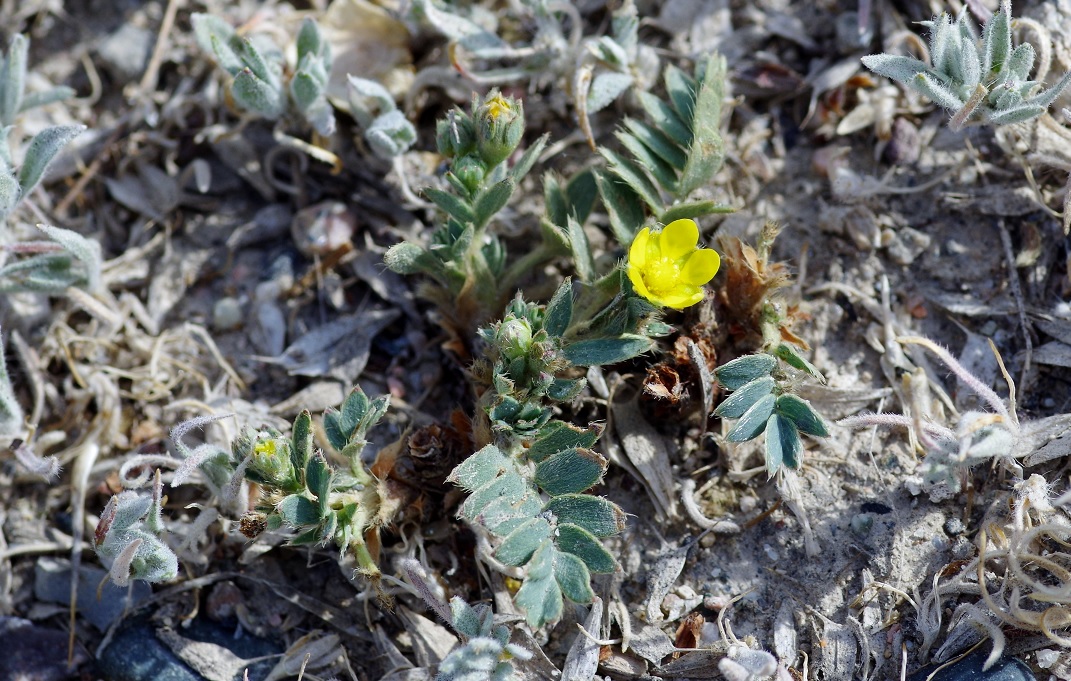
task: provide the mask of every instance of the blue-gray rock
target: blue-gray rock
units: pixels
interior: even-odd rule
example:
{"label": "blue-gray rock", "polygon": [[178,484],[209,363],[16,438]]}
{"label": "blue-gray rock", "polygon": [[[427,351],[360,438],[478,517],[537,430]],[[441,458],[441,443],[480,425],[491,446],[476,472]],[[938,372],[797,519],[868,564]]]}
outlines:
{"label": "blue-gray rock", "polygon": [[[0,679],[17,679],[21,681],[61,681],[68,678],[67,665],[68,634],[62,631],[38,627],[28,620],[14,617],[0,617],[0,639],[3,643],[3,653],[0,657]],[[76,667],[86,661],[86,655],[76,646],[74,663]]]}
{"label": "blue-gray rock", "polygon": [[[97,589],[107,575],[106,571],[97,567],[83,564],[80,568],[77,596],[78,602],[78,613],[100,631],[105,631],[126,607],[128,589],[114,585],[110,580],[101,588],[99,600],[97,594]],[[68,560],[41,556],[35,565],[34,594],[39,601],[68,605],[70,601],[71,566]],[[130,591],[132,606],[149,598],[153,592],[146,582],[135,581]]]}
{"label": "blue-gray rock", "polygon": [[[931,681],[1038,681],[1029,667],[1018,659],[1003,656],[988,670],[983,672],[982,668],[991,650],[990,644],[986,643],[958,662],[932,675]],[[931,666],[920,670],[909,677],[909,681],[925,681],[936,667]]]}
{"label": "blue-gray rock", "polygon": [[[246,635],[235,640],[233,631],[198,617],[187,629],[171,630],[159,628],[146,617],[138,617],[124,624],[97,660],[99,674],[110,681],[203,681],[207,678],[226,678],[225,670],[231,674],[230,678],[239,681],[243,678],[243,669],[236,662],[253,658],[281,654],[283,649],[269,641]],[[256,681],[265,678],[273,665],[271,659],[249,666],[249,680]],[[205,675],[199,674],[172,650],[188,655],[193,663],[210,664],[212,650],[220,661],[214,669],[201,669]]]}

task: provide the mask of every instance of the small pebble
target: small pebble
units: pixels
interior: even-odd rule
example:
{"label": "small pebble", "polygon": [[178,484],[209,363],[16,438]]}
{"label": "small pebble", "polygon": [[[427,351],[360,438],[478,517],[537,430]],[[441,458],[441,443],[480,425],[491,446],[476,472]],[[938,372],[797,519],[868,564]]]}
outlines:
{"label": "small pebble", "polygon": [[966,531],[966,527],[960,518],[956,517],[951,517],[945,521],[943,526],[946,533],[950,536],[956,536],[961,534]]}
{"label": "small pebble", "polygon": [[212,324],[214,329],[218,331],[228,331],[236,329],[241,326],[244,320],[245,314],[241,304],[237,298],[227,296],[217,300],[213,308],[213,313]]}
{"label": "small pebble", "polygon": [[982,668],[990,652],[990,646],[984,645],[972,653],[953,664],[939,670],[931,666],[921,669],[909,677],[909,681],[1037,681],[1036,677],[1024,663],[1014,658],[1002,657],[988,670],[983,672]]}
{"label": "small pebble", "polygon": [[883,153],[885,160],[894,165],[909,165],[915,163],[919,156],[921,146],[918,129],[906,118],[898,117],[893,124],[891,132],[891,137]]}
{"label": "small pebble", "polygon": [[[15,617],[0,617],[0,641],[4,643],[5,654],[0,656],[0,678],[23,681],[60,681],[69,678],[66,667],[66,653],[59,654],[58,651],[66,651],[68,635],[62,631],[38,627],[28,620]],[[81,647],[75,647],[75,665],[82,664],[85,660],[85,655]]]}
{"label": "small pebble", "polygon": [[862,538],[868,536],[874,524],[874,517],[869,513],[861,513],[853,516],[850,521],[850,526],[853,533]]}

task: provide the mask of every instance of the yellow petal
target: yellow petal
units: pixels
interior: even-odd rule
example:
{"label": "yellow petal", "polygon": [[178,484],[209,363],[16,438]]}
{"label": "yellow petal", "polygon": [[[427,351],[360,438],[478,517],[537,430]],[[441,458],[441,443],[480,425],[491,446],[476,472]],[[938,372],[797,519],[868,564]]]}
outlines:
{"label": "yellow petal", "polygon": [[659,303],[667,307],[680,310],[700,302],[704,297],[704,293],[702,289],[695,287],[691,287],[681,286],[676,290],[660,298]]}
{"label": "yellow petal", "polygon": [[652,295],[643,280],[640,268],[636,267],[630,258],[626,271],[629,278],[632,283],[636,293],[652,301]]}
{"label": "yellow petal", "polygon": [[647,261],[646,255],[650,236],[650,229],[646,227],[638,232],[631,245],[629,251],[629,273],[631,278],[633,266],[637,268],[642,268]]}
{"label": "yellow petal", "polygon": [[700,249],[690,255],[681,270],[681,281],[693,286],[701,286],[711,280],[717,272],[720,266],[720,255],[712,249]]}
{"label": "yellow petal", "polygon": [[676,260],[682,258],[695,249],[698,242],[699,232],[696,223],[690,219],[680,219],[672,222],[663,229],[660,236],[661,256],[670,260]]}

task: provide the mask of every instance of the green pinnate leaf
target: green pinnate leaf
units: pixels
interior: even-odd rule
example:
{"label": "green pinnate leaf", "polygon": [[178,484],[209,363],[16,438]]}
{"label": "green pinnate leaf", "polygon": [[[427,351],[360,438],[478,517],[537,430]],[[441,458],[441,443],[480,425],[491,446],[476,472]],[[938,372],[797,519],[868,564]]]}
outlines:
{"label": "green pinnate leaf", "polygon": [[294,421],[292,429],[292,446],[290,452],[291,460],[295,470],[304,471],[309,460],[313,453],[313,440],[311,415],[308,410],[303,410]]}
{"label": "green pinnate leaf", "polygon": [[807,360],[801,356],[797,350],[792,346],[786,343],[780,343],[774,351],[774,354],[793,367],[808,374],[823,383],[825,382],[825,378],[817,368]]}
{"label": "green pinnate leaf", "polygon": [[987,77],[994,72],[999,72],[1004,67],[1005,63],[1012,51],[1010,4],[1002,2],[998,11],[994,13],[983,29],[983,59],[982,70]]}
{"label": "green pinnate leaf", "polygon": [[668,64],[664,73],[664,81],[674,110],[678,117],[689,130],[693,129],[693,113],[695,108],[696,84],[694,80],[676,66]]}
{"label": "green pinnate leaf", "polygon": [[531,444],[527,451],[527,458],[538,463],[553,454],[569,448],[592,448],[601,434],[601,427],[596,425],[583,429],[561,421],[553,421],[542,430],[537,440]]}
{"label": "green pinnate leaf", "polygon": [[654,178],[667,192],[675,193],[677,186],[677,176],[675,171],[667,162],[660,158],[636,137],[624,131],[616,131],[615,136],[621,143],[633,156],[635,169],[630,171],[638,173],[640,168]]}
{"label": "green pinnate leaf", "polygon": [[485,527],[496,536],[507,536],[524,523],[538,515],[542,509],[541,503],[536,492],[532,490],[519,501],[515,501],[505,498],[496,499],[487,505],[476,517],[476,521]]}
{"label": "green pinnate leaf", "polygon": [[662,99],[648,92],[642,91],[637,93],[641,104],[647,116],[657,128],[671,138],[676,145],[683,148],[690,146],[692,139],[692,132],[683,122],[676,112]]}
{"label": "green pinnate leaf", "polygon": [[235,34],[234,29],[226,22],[218,17],[201,13],[195,13],[190,17],[196,39],[202,50],[214,54],[220,67],[232,75],[236,75],[243,67],[241,61],[229,45]]}
{"label": "green pinnate leaf", "polygon": [[311,525],[319,525],[321,514],[318,506],[305,496],[295,494],[286,496],[276,507],[284,523],[290,527],[299,528]]}
{"label": "green pinnate leaf", "polygon": [[732,213],[735,209],[731,206],[710,200],[683,202],[672,205],[658,216],[658,223],[667,224],[679,219],[692,219],[712,214],[723,214]]}
{"label": "green pinnate leaf", "polygon": [[625,514],[616,504],[604,498],[583,494],[564,494],[552,498],[544,507],[543,511],[554,515],[558,523],[569,523],[582,527],[597,537],[601,538],[611,536],[623,530],[625,526]]}
{"label": "green pinnate leaf", "polygon": [[516,188],[516,182],[511,178],[507,178],[489,187],[478,196],[474,202],[473,207],[477,225],[483,226],[507,204]]}
{"label": "green pinnate leaf", "polygon": [[715,372],[718,382],[729,390],[738,390],[746,384],[764,376],[769,376],[777,365],[776,357],[766,354],[753,354],[740,357],[719,367]]}
{"label": "green pinnate leaf", "polygon": [[515,464],[504,452],[494,445],[486,445],[455,468],[447,480],[471,492],[488,484],[503,474],[515,470]]}
{"label": "green pinnate leaf", "polygon": [[543,322],[543,329],[552,337],[562,336],[568,328],[572,318],[573,310],[572,280],[567,277],[559,287],[547,306]]}
{"label": "green pinnate leaf", "polygon": [[22,196],[29,194],[41,180],[48,166],[59,152],[75,137],[83,132],[86,128],[80,124],[75,126],[59,126],[48,128],[37,134],[30,144],[25,155],[23,163],[19,170],[18,177]]}
{"label": "green pinnate leaf", "polygon": [[371,404],[361,387],[355,387],[344,401],[338,414],[337,421],[338,426],[347,441],[354,435],[362,421],[368,413]]}
{"label": "green pinnate leaf", "polygon": [[795,395],[785,394],[778,397],[776,407],[777,412],[792,421],[799,430],[808,434],[819,437],[828,437],[828,429],[822,418],[807,401]]}
{"label": "green pinnate leaf", "polygon": [[773,393],[776,382],[771,376],[763,376],[746,384],[723,401],[714,412],[716,416],[731,418],[739,418],[759,400],[764,397]]}
{"label": "green pinnate leaf", "polygon": [[6,58],[2,61],[2,69],[0,69],[0,126],[8,126],[14,124],[16,116],[20,110],[25,85],[29,40],[21,34],[15,34],[11,40]]}
{"label": "green pinnate leaf", "polygon": [[250,69],[245,68],[236,75],[232,85],[232,93],[235,101],[242,107],[271,120],[278,119],[284,111],[284,103],[278,89],[257,76]]}
{"label": "green pinnate leaf", "polygon": [[742,442],[752,439],[762,433],[774,411],[776,399],[774,395],[770,394],[756,401],[743,415],[736,425],[727,435],[727,440],[734,442]]}
{"label": "green pinnate leaf", "polygon": [[593,339],[573,342],[563,347],[562,356],[571,363],[578,366],[599,366],[613,364],[638,356],[650,350],[653,346],[653,341],[649,338],[635,334],[624,334],[615,338]]}
{"label": "green pinnate leaf", "polygon": [[587,566],[579,557],[572,554],[556,551],[554,559],[554,576],[565,597],[576,603],[590,603],[595,596],[590,584],[591,576]]}
{"label": "green pinnate leaf", "polygon": [[330,500],[330,492],[332,472],[322,455],[317,453],[312,456],[307,463],[305,479],[307,488],[317,497],[321,515],[328,511]]}
{"label": "green pinnate leaf", "polygon": [[289,84],[290,94],[299,111],[306,112],[316,103],[320,100],[324,90],[323,84],[316,79],[311,73],[300,71],[294,75]]}
{"label": "green pinnate leaf", "polygon": [[27,94],[22,100],[19,111],[21,113],[32,109],[68,99],[75,96],[76,90],[66,86],[57,86],[46,90]]}
{"label": "green pinnate leaf", "polygon": [[718,54],[706,60],[705,72],[696,95],[692,125],[693,137],[687,156],[687,160],[678,183],[676,194],[679,198],[684,198],[701,186],[708,183],[721,167],[724,160],[724,143],[720,134],[721,106],[724,95],[724,83],[726,67],[725,59]]}
{"label": "green pinnate leaf", "polygon": [[514,603],[525,612],[527,624],[532,627],[540,627],[561,617],[563,606],[562,592],[554,576],[554,547],[552,542],[546,542],[535,554],[529,564],[527,578],[514,597]]}
{"label": "green pinnate leaf", "polygon": [[655,154],[657,158],[675,170],[683,170],[688,160],[687,154],[671,139],[663,132],[657,128],[644,122],[630,118],[626,118],[624,124],[630,135]]}
{"label": "green pinnate leaf", "polygon": [[623,155],[612,149],[600,147],[598,152],[607,160],[610,170],[622,181],[653,210],[659,210],[663,202],[658,189],[644,172],[632,163]]}
{"label": "green pinnate leaf", "polygon": [[547,397],[553,400],[561,402],[567,402],[576,398],[583,390],[588,383],[584,377],[575,379],[566,379],[556,378],[547,389]]}
{"label": "green pinnate leaf", "polygon": [[610,172],[599,171],[595,174],[597,186],[610,221],[613,234],[619,243],[626,246],[630,244],[645,221],[645,214],[642,200],[628,185],[625,181]]}
{"label": "green pinnate leaf", "polygon": [[525,480],[517,472],[510,472],[499,477],[474,491],[459,508],[459,516],[471,522],[476,522],[477,517],[495,500],[503,499],[510,503],[519,503],[527,493],[527,486]]}
{"label": "green pinnate leaf", "polygon": [[782,465],[798,470],[801,462],[803,447],[796,427],[792,421],[780,414],[775,414],[767,423],[765,430],[765,441],[766,465],[768,473],[772,477]]}
{"label": "green pinnate leaf", "polygon": [[514,566],[521,566],[528,562],[538,548],[550,539],[552,528],[545,518],[537,517],[526,521],[513,530],[503,541],[495,551],[496,558],[504,564]]}
{"label": "green pinnate leaf", "polygon": [[303,21],[297,37],[296,44],[297,55],[299,64],[307,55],[320,57],[329,56],[330,52],[330,45],[324,39],[319,27],[315,21],[307,17]]}
{"label": "green pinnate leaf", "polygon": [[559,452],[540,462],[536,467],[535,482],[548,494],[552,496],[563,494],[582,492],[600,482],[608,466],[607,460],[599,454],[589,449],[570,448]]}
{"label": "green pinnate leaf", "polygon": [[578,556],[592,573],[605,574],[614,572],[617,568],[617,564],[612,555],[591,532],[577,525],[566,523],[559,523],[555,540],[560,551]]}
{"label": "green pinnate leaf", "polygon": [[435,188],[428,188],[424,190],[424,195],[433,202],[449,216],[463,223],[474,223],[476,220],[476,215],[471,205],[463,199],[452,193],[443,191]]}
{"label": "green pinnate leaf", "polygon": [[523,153],[521,157],[516,163],[508,172],[508,177],[513,180],[514,184],[519,184],[531,169],[539,158],[543,151],[549,139],[549,133],[543,135]]}

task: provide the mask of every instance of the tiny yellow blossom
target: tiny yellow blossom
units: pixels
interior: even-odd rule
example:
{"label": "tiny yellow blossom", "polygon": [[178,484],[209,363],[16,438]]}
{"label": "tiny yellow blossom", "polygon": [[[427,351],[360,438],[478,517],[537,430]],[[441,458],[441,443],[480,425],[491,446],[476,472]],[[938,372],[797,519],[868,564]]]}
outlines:
{"label": "tiny yellow blossom", "polygon": [[508,115],[513,111],[508,100],[499,93],[496,92],[486,100],[485,104],[488,117],[496,120],[504,114]]}
{"label": "tiny yellow blossom", "polygon": [[689,218],[672,221],[660,232],[653,233],[646,226],[636,236],[629,250],[627,273],[637,293],[657,305],[678,309],[682,309],[700,302],[704,296],[702,286],[712,279],[720,267],[720,255],[712,249],[698,248],[699,231],[695,222]]}

